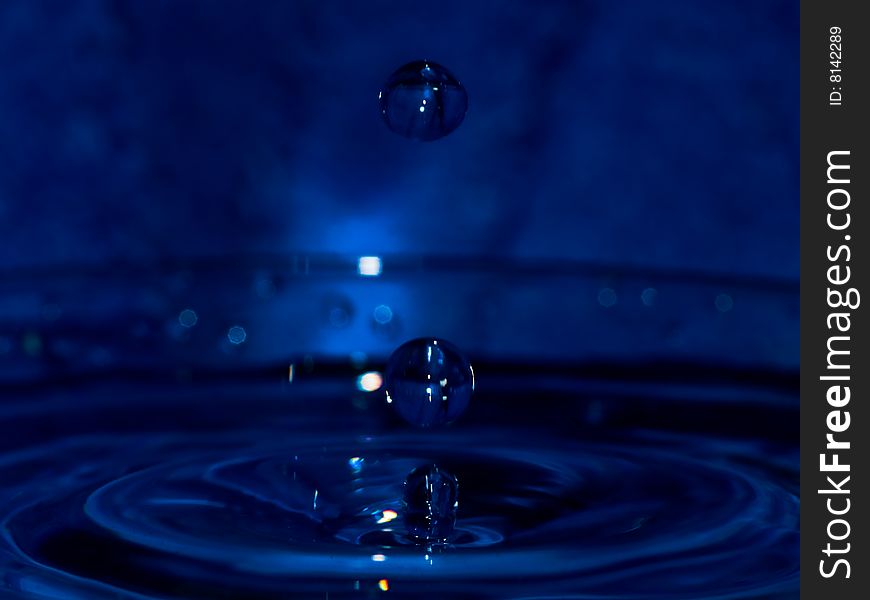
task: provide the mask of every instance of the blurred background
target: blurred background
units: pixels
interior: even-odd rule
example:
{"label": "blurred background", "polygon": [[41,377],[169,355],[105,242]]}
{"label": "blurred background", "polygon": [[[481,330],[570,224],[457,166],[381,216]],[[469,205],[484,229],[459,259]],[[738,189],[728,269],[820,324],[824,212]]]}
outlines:
{"label": "blurred background", "polygon": [[[798,1],[778,0],[336,2],[321,0],[13,0],[0,2],[0,531],[0,589],[22,598],[370,598],[388,590],[403,597],[539,597],[541,593],[588,598],[795,598],[798,584]],[[384,402],[384,365],[396,346],[421,335],[450,339],[474,363],[475,396],[465,415],[445,430],[412,429]],[[469,105],[463,124],[445,138],[424,144],[392,133],[379,114],[378,91],[395,69],[420,58],[443,64],[465,84]],[[422,559],[401,530],[403,481],[412,468],[434,460],[456,471],[464,489],[457,534],[443,555]]]}
{"label": "blurred background", "polygon": [[[689,358],[790,370],[797,367],[798,187],[798,3],[788,0],[709,2],[482,2],[160,1],[3,2],[0,8],[0,356],[6,355],[5,376],[42,377],[62,370],[171,357],[173,361],[280,360],[295,353],[337,355],[366,352],[384,356],[401,341],[416,335],[442,334],[478,355],[548,360]],[[431,144],[394,135],[379,118],[376,94],[398,66],[422,57],[447,65],[469,90],[469,111],[459,130]],[[361,278],[358,257],[377,257],[379,274]]]}

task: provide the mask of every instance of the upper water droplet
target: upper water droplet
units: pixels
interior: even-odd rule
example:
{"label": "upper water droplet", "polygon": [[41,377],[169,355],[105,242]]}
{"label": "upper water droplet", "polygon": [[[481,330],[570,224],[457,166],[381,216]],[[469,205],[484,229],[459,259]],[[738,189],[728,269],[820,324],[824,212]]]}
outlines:
{"label": "upper water droplet", "polygon": [[456,129],[464,119],[468,103],[466,89],[446,68],[431,61],[415,61],[402,66],[389,77],[379,95],[380,110],[384,121],[391,130],[403,136],[424,141],[430,141],[441,138]]}
{"label": "upper water droplet", "polygon": [[424,427],[452,422],[464,412],[469,404],[474,387],[474,377],[471,364],[452,343],[434,338],[419,338],[403,344],[391,355],[385,373],[385,384],[388,402],[393,405],[401,416],[410,423]]}

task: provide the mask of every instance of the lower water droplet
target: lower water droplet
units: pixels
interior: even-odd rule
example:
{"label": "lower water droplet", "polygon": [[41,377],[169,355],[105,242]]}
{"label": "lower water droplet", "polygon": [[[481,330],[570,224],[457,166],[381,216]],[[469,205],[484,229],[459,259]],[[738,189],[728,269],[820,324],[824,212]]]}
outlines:
{"label": "lower water droplet", "polygon": [[419,467],[411,472],[405,480],[403,500],[404,508],[404,520],[409,536],[417,542],[431,544],[446,543],[453,533],[458,505],[458,482],[455,476],[433,464]]}

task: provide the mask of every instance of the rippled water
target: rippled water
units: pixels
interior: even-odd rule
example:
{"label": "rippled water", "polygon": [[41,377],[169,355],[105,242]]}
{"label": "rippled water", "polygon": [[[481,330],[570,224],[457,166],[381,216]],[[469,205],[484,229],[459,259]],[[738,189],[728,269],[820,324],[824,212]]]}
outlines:
{"label": "rippled water", "polygon": [[[380,394],[355,391],[353,374],[334,369],[322,376],[281,384],[261,375],[226,375],[219,381],[187,375],[184,383],[89,381],[15,390],[3,409],[2,498],[2,585],[22,597],[140,598],[145,597],[203,598],[373,597],[386,592],[400,597],[719,598],[793,597],[797,594],[798,548],[797,446],[790,438],[796,424],[792,390],[763,380],[710,387],[657,382],[591,382],[585,377],[547,375],[548,392],[540,374],[480,376],[484,383],[468,415],[451,427],[429,431],[411,430],[387,407]],[[410,470],[433,461],[450,470],[461,481],[461,502],[454,536],[444,548],[425,548],[407,538],[402,518],[402,483]]]}

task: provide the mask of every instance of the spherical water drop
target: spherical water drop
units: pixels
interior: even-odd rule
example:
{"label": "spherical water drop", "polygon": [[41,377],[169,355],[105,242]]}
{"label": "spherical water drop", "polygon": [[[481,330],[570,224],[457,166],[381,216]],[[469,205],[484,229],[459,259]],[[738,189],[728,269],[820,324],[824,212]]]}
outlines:
{"label": "spherical water drop", "polygon": [[385,123],[394,132],[403,136],[424,141],[431,141],[447,135],[457,128],[463,120],[467,109],[467,94],[464,87],[446,68],[431,61],[415,61],[402,66],[389,77],[379,95],[380,110]]}
{"label": "spherical water drop", "polygon": [[474,374],[470,363],[452,343],[435,338],[421,338],[407,342],[394,351],[389,360],[385,373],[385,384],[388,403],[393,405],[402,418],[412,424],[424,427],[452,422],[462,414],[469,404],[474,387]]}
{"label": "spherical water drop", "polygon": [[404,521],[410,537],[421,543],[443,543],[447,542],[454,528],[458,506],[458,482],[455,476],[435,465],[426,465],[413,470],[406,478],[403,497]]}

